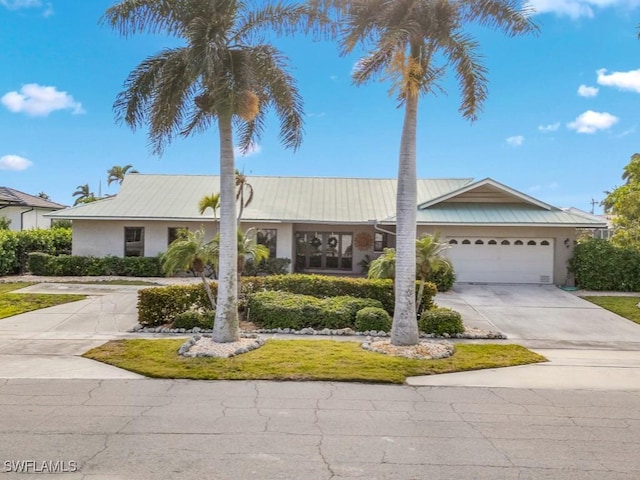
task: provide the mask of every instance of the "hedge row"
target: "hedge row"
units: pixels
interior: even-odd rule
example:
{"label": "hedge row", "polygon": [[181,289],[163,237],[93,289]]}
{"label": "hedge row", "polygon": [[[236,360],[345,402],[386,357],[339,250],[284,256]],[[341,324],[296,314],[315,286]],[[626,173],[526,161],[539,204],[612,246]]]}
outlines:
{"label": "hedge row", "polygon": [[575,247],[573,256],[569,262],[569,271],[575,274],[577,284],[583,289],[605,291],[640,291],[640,251],[632,249],[618,247],[606,240],[592,238],[579,242]]}
{"label": "hedge row", "polygon": [[80,256],[62,255],[56,256],[40,253],[30,253],[28,263],[30,272],[35,275],[50,276],[115,276],[150,277],[163,276],[159,259],[155,257],[121,257],[109,256],[101,258],[88,256]]}
{"label": "hedge row", "polygon": [[[322,298],[346,296],[377,300],[388,313],[392,315],[394,308],[394,295],[392,280],[375,280],[296,274],[261,277],[241,277],[241,296],[239,300],[241,308],[246,308],[252,295],[262,291],[280,291]],[[157,326],[169,323],[179,314],[189,310],[202,310],[211,308],[202,284],[183,286],[156,287],[140,290],[138,294],[138,322],[146,326]],[[437,292],[435,285],[429,283],[425,285],[422,304],[426,310],[433,306],[433,299]],[[210,282],[213,294],[217,295],[217,283]]]}
{"label": "hedge row", "polygon": [[28,255],[33,252],[40,252],[52,255],[70,254],[71,250],[71,245],[72,231],[68,228],[53,228],[51,229],[35,229],[20,231],[0,230],[0,275],[18,274],[26,271],[28,263]]}
{"label": "hedge row", "polygon": [[343,296],[322,298],[279,291],[264,291],[250,295],[248,307],[248,319],[260,327],[268,329],[283,328],[289,328],[297,330],[304,328],[323,329],[327,328],[332,329],[355,328],[356,316],[357,312],[366,307],[376,307],[381,308],[381,304],[378,300]]}

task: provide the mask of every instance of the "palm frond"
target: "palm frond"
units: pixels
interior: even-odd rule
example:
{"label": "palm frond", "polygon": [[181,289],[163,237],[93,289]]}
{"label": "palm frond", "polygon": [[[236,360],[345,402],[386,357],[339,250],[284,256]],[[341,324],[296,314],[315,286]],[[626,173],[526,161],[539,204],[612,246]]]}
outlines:
{"label": "palm frond", "polygon": [[109,25],[125,37],[144,32],[155,33],[165,33],[171,35],[179,35],[183,28],[188,6],[179,0],[123,0],[109,8],[101,18],[100,23]]}
{"label": "palm frond", "polygon": [[521,2],[517,0],[477,0],[464,2],[465,4],[464,12],[462,16],[463,21],[472,22],[496,30],[500,30],[508,36],[514,36],[522,34],[537,34],[540,28],[533,22],[532,17],[535,12],[534,8],[530,6],[521,9],[519,6]]}

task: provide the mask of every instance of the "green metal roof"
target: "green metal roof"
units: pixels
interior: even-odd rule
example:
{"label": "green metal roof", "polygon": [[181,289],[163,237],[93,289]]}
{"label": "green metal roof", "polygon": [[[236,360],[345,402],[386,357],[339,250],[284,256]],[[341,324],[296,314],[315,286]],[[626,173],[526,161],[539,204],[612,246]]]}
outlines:
{"label": "green metal roof", "polygon": [[[394,223],[397,183],[395,179],[305,177],[249,176],[248,181],[254,188],[254,201],[243,211],[243,221],[250,222],[322,223],[345,224],[370,223],[381,220],[385,223]],[[52,213],[47,216],[55,218],[75,219],[116,220],[120,219],[201,221],[212,217],[211,211],[201,216],[198,211],[199,200],[204,196],[219,191],[219,176],[181,175],[130,174],[126,176],[119,193],[115,196]],[[418,224],[474,224],[495,225],[522,224],[537,225],[604,226],[598,219],[564,211],[553,207],[545,208],[529,203],[463,203],[447,202],[433,204],[418,211]],[[433,199],[444,198],[451,199],[451,192],[467,191],[474,181],[469,178],[454,179],[418,179],[418,205],[429,204]],[[486,180],[476,183],[485,185]]]}
{"label": "green metal roof", "polygon": [[[243,220],[249,221],[313,222],[322,223],[366,223],[389,216],[395,212],[396,179],[248,176],[248,182],[254,187],[254,200],[243,212]],[[159,175],[131,174],[126,176],[119,192],[116,196],[81,205],[51,214],[52,217],[74,219],[176,219],[200,221],[211,216],[210,210],[203,216],[198,213],[198,202],[203,196],[219,191],[219,176]],[[472,179],[420,179],[418,183],[418,199],[424,201],[457,189]]]}

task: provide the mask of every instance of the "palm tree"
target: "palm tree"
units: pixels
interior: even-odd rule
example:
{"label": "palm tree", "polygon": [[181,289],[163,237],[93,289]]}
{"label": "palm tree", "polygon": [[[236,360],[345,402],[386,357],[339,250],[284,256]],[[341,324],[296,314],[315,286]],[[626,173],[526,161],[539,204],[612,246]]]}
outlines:
{"label": "palm tree", "polygon": [[212,208],[214,219],[217,219],[217,211],[220,206],[220,193],[212,193],[211,195],[207,195],[201,198],[198,205],[200,214],[203,215],[208,208]]}
{"label": "palm tree", "polygon": [[354,0],[347,2],[339,0],[315,0],[320,3],[337,5],[346,9],[345,18],[346,32],[342,42],[343,53],[351,53],[359,44],[373,45],[373,50],[356,64],[352,75],[357,86],[377,77],[391,79],[399,103],[404,106],[404,117],[399,156],[396,211],[397,231],[397,257],[395,291],[396,298],[391,339],[393,345],[415,345],[419,341],[415,301],[415,284],[416,270],[415,253],[417,201],[416,146],[418,103],[419,97],[438,88],[437,82],[450,66],[454,69],[462,94],[460,113],[467,119],[474,121],[487,95],[485,69],[481,63],[477,41],[462,29],[470,23],[501,30],[510,36],[538,31],[526,10],[518,10],[516,0]]}
{"label": "palm tree", "polygon": [[321,30],[332,25],[324,16],[305,4],[267,3],[252,10],[247,2],[239,0],[122,0],[105,12],[104,21],[125,36],[143,32],[161,33],[176,37],[184,43],[180,46],[166,49],[142,62],[129,76],[115,103],[117,118],[134,128],[147,124],[149,131],[149,139],[154,153],[161,154],[166,146],[177,136],[185,137],[205,130],[213,122],[217,122],[220,151],[220,258],[218,300],[213,338],[217,342],[233,342],[239,338],[237,299],[237,228],[235,194],[234,130],[241,150],[245,150],[260,137],[269,107],[273,107],[280,120],[280,138],[284,146],[297,149],[301,143],[303,118],[300,94],[291,75],[286,70],[287,58],[272,45],[260,42],[262,35],[269,32],[278,35],[291,34],[297,31]]}
{"label": "palm tree", "polygon": [[373,279],[395,279],[396,259],[396,253],[394,248],[384,248],[382,254],[377,258],[371,261],[367,275],[368,278]]}
{"label": "palm tree", "polygon": [[122,184],[124,178],[127,173],[140,173],[134,169],[132,165],[128,164],[123,167],[121,166],[114,166],[107,171],[108,175],[107,181],[108,187],[111,183],[116,182]]}
{"label": "palm tree", "polygon": [[167,275],[174,274],[176,271],[190,269],[197,273],[200,277],[212,307],[212,309],[216,309],[216,302],[205,274],[205,269],[208,264],[214,265],[217,260],[217,251],[213,242],[204,242],[205,233],[202,227],[196,231],[181,230],[181,234],[169,246],[166,252],[162,255],[161,259],[163,270]]}
{"label": "palm tree", "polygon": [[447,272],[453,268],[450,261],[443,256],[445,250],[450,248],[449,244],[440,241],[439,233],[432,235],[424,235],[416,240],[416,263],[417,277],[420,282],[419,290],[417,295],[416,308],[417,312],[420,312],[424,287],[431,274],[442,271]]}
{"label": "palm tree", "polygon": [[[252,185],[247,181],[247,177],[237,169],[235,171],[235,184],[237,188],[236,195],[236,200],[240,200],[239,201],[238,224],[242,216],[243,210],[252,202],[254,194],[254,190]],[[248,196],[245,201],[245,188],[248,192]]]}
{"label": "palm tree", "polygon": [[82,203],[89,203],[97,200],[93,192],[91,192],[88,184],[83,184],[85,185],[80,185],[76,187],[76,191],[72,195],[73,197],[77,197],[74,203],[74,207],[75,206]]}

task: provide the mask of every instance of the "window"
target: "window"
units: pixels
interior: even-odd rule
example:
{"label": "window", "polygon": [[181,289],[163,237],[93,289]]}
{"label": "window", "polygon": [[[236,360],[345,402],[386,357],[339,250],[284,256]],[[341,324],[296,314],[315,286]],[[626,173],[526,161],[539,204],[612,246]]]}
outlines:
{"label": "window", "polygon": [[479,239],[475,241],[475,244],[478,245],[484,245],[484,242],[481,240]]}
{"label": "window", "polygon": [[183,232],[189,230],[183,227],[169,227],[168,230],[168,241],[167,245],[169,245],[179,238],[181,238],[184,234]]}
{"label": "window", "polygon": [[451,239],[449,242],[449,244],[453,245],[457,245],[458,243],[459,242],[455,239]]}
{"label": "window", "polygon": [[471,242],[467,239],[466,239],[462,241],[462,244],[465,245],[469,245]]}
{"label": "window", "polygon": [[124,257],[144,257],[144,227],[124,227]]}
{"label": "window", "polygon": [[493,240],[493,239],[489,241],[488,244],[491,245],[497,245],[497,244],[496,240]]}
{"label": "window", "polygon": [[540,245],[544,246],[548,246],[550,245],[548,241],[545,240],[541,242]]}
{"label": "window", "polygon": [[523,243],[521,240],[516,240],[514,243],[514,245],[520,246],[524,244]]}
{"label": "window", "polygon": [[527,245],[532,246],[533,246],[537,245],[535,241],[531,240],[527,242]]}
{"label": "window", "polygon": [[296,235],[296,270],[301,271],[308,269],[321,269],[352,270],[353,266],[353,233],[321,232],[298,232]]}
{"label": "window", "polygon": [[510,242],[507,240],[503,240],[501,243],[501,245],[510,245]]}
{"label": "window", "polygon": [[388,234],[383,232],[375,232],[374,235],[374,252],[381,252],[386,248],[388,247]]}
{"label": "window", "polygon": [[269,250],[269,258],[276,258],[277,254],[277,229],[258,229],[256,235],[256,240],[257,244],[266,246]]}

